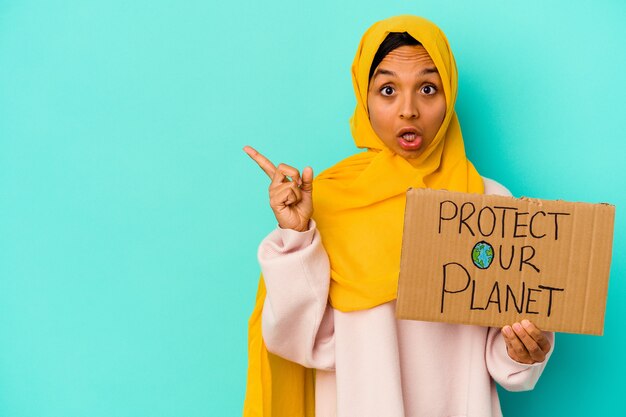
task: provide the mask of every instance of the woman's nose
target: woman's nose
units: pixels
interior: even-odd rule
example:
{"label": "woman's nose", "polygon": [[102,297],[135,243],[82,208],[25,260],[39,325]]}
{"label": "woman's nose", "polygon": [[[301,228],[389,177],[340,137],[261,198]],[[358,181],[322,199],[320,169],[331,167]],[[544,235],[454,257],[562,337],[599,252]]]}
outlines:
{"label": "woman's nose", "polygon": [[399,115],[401,119],[410,119],[419,117],[419,113],[416,98],[412,95],[406,95],[401,103]]}

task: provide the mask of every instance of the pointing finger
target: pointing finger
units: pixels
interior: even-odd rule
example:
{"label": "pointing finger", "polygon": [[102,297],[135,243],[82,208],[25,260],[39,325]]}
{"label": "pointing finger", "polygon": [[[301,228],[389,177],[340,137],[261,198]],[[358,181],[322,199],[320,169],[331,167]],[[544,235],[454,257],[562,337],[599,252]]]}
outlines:
{"label": "pointing finger", "polygon": [[270,184],[270,190],[271,190],[279,185],[283,183],[286,177],[281,170],[277,169],[274,172],[273,176],[271,178],[272,180]]}
{"label": "pointing finger", "polygon": [[250,146],[245,146],[243,149],[245,153],[249,155],[259,166],[268,176],[269,178],[273,178],[276,168],[272,162],[253,148]]}

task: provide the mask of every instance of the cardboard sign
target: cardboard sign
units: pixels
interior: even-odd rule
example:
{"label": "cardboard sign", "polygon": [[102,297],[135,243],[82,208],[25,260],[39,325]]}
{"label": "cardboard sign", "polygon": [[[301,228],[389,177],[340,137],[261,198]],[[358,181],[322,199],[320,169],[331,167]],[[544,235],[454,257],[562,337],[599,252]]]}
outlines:
{"label": "cardboard sign", "polygon": [[450,192],[443,190],[409,189],[407,197],[396,315],[401,319],[449,322],[499,327],[527,318],[544,330],[602,335],[611,257],[615,207],[607,204],[592,204]]}

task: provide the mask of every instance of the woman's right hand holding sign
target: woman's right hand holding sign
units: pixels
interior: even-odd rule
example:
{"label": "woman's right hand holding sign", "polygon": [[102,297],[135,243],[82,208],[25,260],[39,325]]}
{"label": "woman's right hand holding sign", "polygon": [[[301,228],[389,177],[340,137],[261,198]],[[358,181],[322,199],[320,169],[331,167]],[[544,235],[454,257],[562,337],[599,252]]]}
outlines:
{"label": "woman's right hand holding sign", "polygon": [[271,161],[250,146],[245,146],[243,149],[259,166],[268,176],[271,180],[269,191],[270,206],[278,222],[279,227],[286,229],[291,229],[301,232],[308,230],[309,222],[313,212],[312,195],[313,172],[311,167],[305,167],[301,175],[297,169],[285,164],[274,165]]}

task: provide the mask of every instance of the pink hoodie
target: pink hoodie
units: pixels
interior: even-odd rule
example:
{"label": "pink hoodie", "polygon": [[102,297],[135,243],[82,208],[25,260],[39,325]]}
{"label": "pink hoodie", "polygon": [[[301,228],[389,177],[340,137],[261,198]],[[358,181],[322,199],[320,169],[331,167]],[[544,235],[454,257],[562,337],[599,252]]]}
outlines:
{"label": "pink hoodie", "polygon": [[[531,365],[519,363],[509,357],[499,328],[403,320],[395,319],[395,300],[367,310],[346,313],[333,309],[328,303],[330,266],[319,232],[311,219],[310,230],[302,232],[277,228],[262,241],[257,255],[265,278],[267,293],[262,318],[263,337],[269,351],[310,368],[316,368],[316,417],[444,417],[461,416],[486,417],[502,415],[494,381],[509,391],[531,390],[540,376],[553,349],[544,362]],[[509,191],[495,181],[484,178],[486,194],[511,195]],[[554,333],[546,333],[550,342],[554,347]]]}

